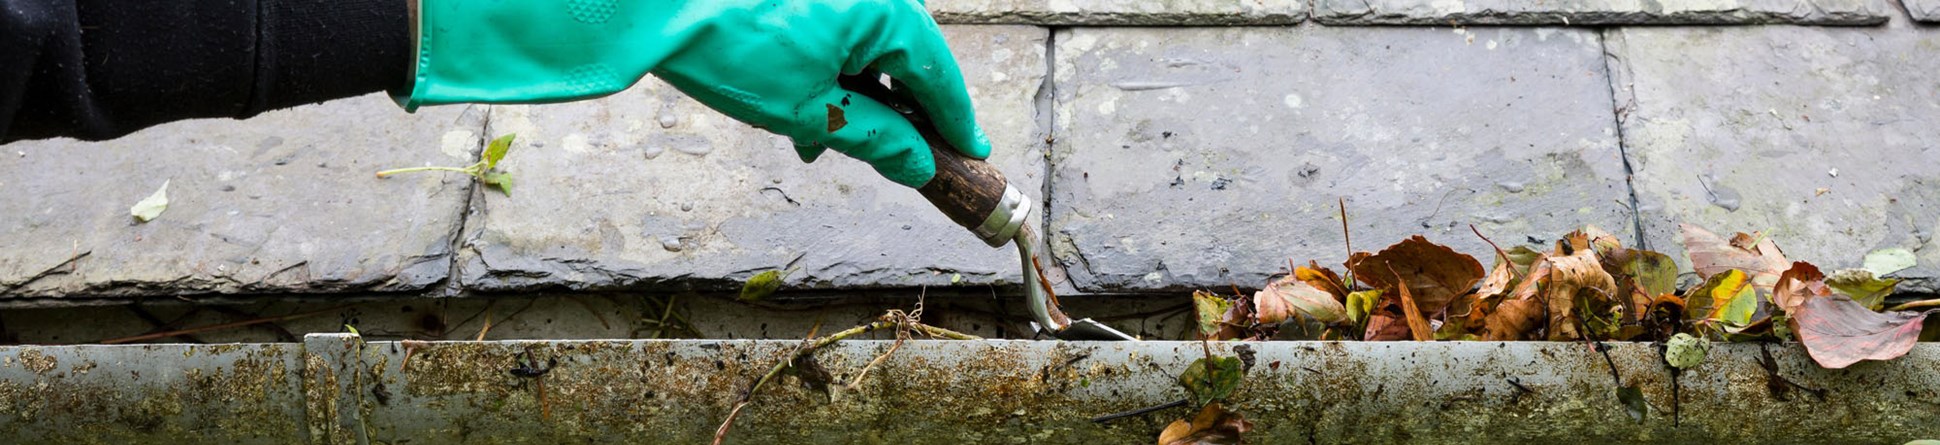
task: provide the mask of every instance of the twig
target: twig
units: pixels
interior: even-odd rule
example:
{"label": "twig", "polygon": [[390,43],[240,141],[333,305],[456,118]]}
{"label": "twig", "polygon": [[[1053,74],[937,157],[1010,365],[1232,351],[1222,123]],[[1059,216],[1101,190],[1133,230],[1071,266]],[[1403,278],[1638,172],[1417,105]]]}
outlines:
{"label": "twig", "polygon": [[190,328],[178,330],[103,340],[95,343],[102,344],[119,344],[214,331],[265,323],[278,322],[314,316],[355,306],[357,304],[346,304],[318,310],[273,317],[266,317],[236,322]]}
{"label": "twig", "polygon": [[[276,335],[281,341],[288,342],[295,342],[301,338],[277,323],[271,323],[258,325]],[[254,314],[233,308],[221,306],[208,306],[209,309],[235,318],[233,319],[245,320],[260,317],[260,314]]]}
{"label": "twig", "polygon": [[[130,304],[125,306],[137,317],[150,324],[151,328],[156,331],[170,329],[174,327],[174,323],[164,322],[150,312],[143,308],[138,304]],[[192,335],[185,334],[176,337],[182,340],[191,343],[206,343],[206,342]],[[191,309],[192,313],[200,308]]]}
{"label": "twig", "polygon": [[1513,388],[1517,390],[1510,403],[1513,404],[1517,403],[1522,396],[1526,394],[1532,394],[1534,391],[1520,383],[1519,379],[1514,377],[1510,377],[1505,379]]}
{"label": "twig", "polygon": [[826,337],[809,341],[781,360],[750,387],[734,405],[729,414],[716,432],[713,443],[715,445],[721,444],[739,412],[748,405],[761,387],[783,371],[799,357],[821,347],[849,337],[895,326],[895,324],[882,321],[876,321],[832,334]]}
{"label": "twig", "polygon": [[[1343,242],[1346,249],[1346,256],[1344,259],[1351,259],[1354,252],[1351,246],[1351,238],[1349,234],[1349,226],[1347,214],[1345,210],[1344,197],[1337,197],[1343,235]],[[1345,272],[1346,276],[1345,283],[1349,290],[1352,290],[1353,284],[1352,270],[1350,266]]]}
{"label": "twig", "polygon": [[1469,226],[1476,235],[1491,246],[1497,255],[1500,261],[1510,265],[1509,269],[1513,278],[1519,280],[1523,278],[1516,270],[1510,259],[1504,250],[1500,248],[1497,244],[1487,237],[1482,235],[1474,225],[1470,224]]}
{"label": "twig", "polygon": [[[977,340],[981,338],[909,320],[906,314],[898,315],[900,311],[893,311],[879,320],[838,332],[822,338],[809,340],[785,357],[760,378],[736,401],[729,414],[716,432],[713,445],[721,444],[741,410],[751,403],[753,398],[764,385],[785,370],[802,357],[820,348],[851,337],[883,329],[891,328],[910,329],[935,337],[963,340]],[[813,338],[814,332],[809,335]]]}
{"label": "twig", "polygon": [[406,370],[411,358],[417,349],[428,346],[428,342],[416,340],[410,340],[401,340],[400,343],[403,347],[405,352],[403,357],[400,362],[399,371]]}
{"label": "twig", "polygon": [[904,335],[898,335],[897,341],[893,342],[890,348],[867,363],[847,385],[844,385],[847,390],[855,390],[870,370],[886,360],[889,356],[899,349],[908,338]]}
{"label": "twig", "polygon": [[1106,423],[1115,420],[1128,417],[1138,416],[1162,410],[1186,406],[1190,403],[1188,399],[1180,399],[1174,401],[1124,412],[1115,413],[1098,416],[1090,420],[1096,423]]}
{"label": "twig", "polygon": [[1905,311],[1906,310],[1931,307],[1940,307],[1940,299],[1931,299],[1927,300],[1914,301],[1901,304],[1888,309],[1889,312]]}
{"label": "twig", "polygon": [[982,340],[983,338],[921,323],[912,323],[908,328],[922,333],[933,338],[940,338],[952,340]]}
{"label": "twig", "polygon": [[474,341],[483,341],[492,325],[492,307],[488,304],[483,314],[483,324],[475,337]]}

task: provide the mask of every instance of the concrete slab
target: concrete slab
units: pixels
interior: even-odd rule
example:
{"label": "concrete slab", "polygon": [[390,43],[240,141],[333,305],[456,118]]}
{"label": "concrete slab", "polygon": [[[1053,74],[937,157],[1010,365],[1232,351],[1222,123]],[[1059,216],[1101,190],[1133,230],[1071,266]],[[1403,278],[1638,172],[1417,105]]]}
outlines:
{"label": "concrete slab", "polygon": [[1139,291],[1258,285],[1292,260],[1337,265],[1346,257],[1336,199],[1345,197],[1355,249],[1373,251],[1417,233],[1478,256],[1490,250],[1467,226],[1473,224],[1505,246],[1526,241],[1524,235],[1557,236],[1587,223],[1617,230],[1628,226],[1627,191],[1598,36],[1593,31],[1543,28],[1448,29],[1303,27],[1198,29],[1073,29],[1059,33],[1057,41],[1057,138],[1054,151],[1052,247],[1081,290]]}
{"label": "concrete slab", "polygon": [[1725,28],[1622,28],[1609,31],[1626,144],[1634,168],[1645,234],[1657,248],[1684,262],[1677,223],[1697,223],[1718,232],[1766,230],[1791,259],[1811,261],[1824,269],[1857,267],[1867,251],[1900,246],[1914,251],[1919,264],[1899,275],[1914,278],[1900,289],[1935,292],[1940,269],[1940,178],[1940,102],[1934,99],[1940,84],[1940,30],[1897,23],[1889,30],[1789,27]]}
{"label": "concrete slab", "polygon": [[[801,165],[788,140],[730,120],[651,77],[630,90],[596,101],[558,105],[493,107],[490,134],[517,133],[520,141],[502,165],[517,178],[512,197],[487,193],[468,227],[461,269],[464,286],[474,290],[665,288],[734,288],[751,275],[799,260],[800,271],[786,279],[792,288],[874,288],[1015,283],[1020,277],[1014,250],[990,248],[937,211],[914,191],[881,178],[864,163],[831,153],[812,165]],[[1047,30],[1021,26],[950,26],[945,31],[964,70],[980,119],[996,148],[991,160],[1018,186],[1034,195],[1042,187],[1044,133],[1034,104],[1044,76]]]}
{"label": "concrete slab", "polygon": [[[380,94],[267,113],[245,121],[216,119],[179,122],[155,127],[109,142],[90,143],[64,139],[12,143],[0,148],[0,211],[0,283],[0,297],[11,306],[32,305],[34,299],[120,298],[151,295],[413,291],[442,282],[449,275],[452,245],[471,186],[469,177],[429,173],[378,180],[372,174],[380,169],[426,165],[466,165],[477,156],[483,113],[457,106],[408,114]],[[153,193],[167,182],[168,209],[152,222],[136,223],[128,208]]]}
{"label": "concrete slab", "polygon": [[1231,25],[1281,25],[1298,23],[1307,17],[1307,2],[1300,0],[1041,0],[939,0],[926,3],[932,14],[940,23],[983,24],[1018,24],[1080,26],[1136,25],[1141,26]]}
{"label": "concrete slab", "polygon": [[1506,0],[1315,0],[1315,20],[1330,25],[1666,25],[1693,24],[1720,25],[1769,24],[1847,25],[1872,25],[1884,23],[1896,12],[1887,0],[1709,0],[1687,1],[1589,0],[1550,1]]}

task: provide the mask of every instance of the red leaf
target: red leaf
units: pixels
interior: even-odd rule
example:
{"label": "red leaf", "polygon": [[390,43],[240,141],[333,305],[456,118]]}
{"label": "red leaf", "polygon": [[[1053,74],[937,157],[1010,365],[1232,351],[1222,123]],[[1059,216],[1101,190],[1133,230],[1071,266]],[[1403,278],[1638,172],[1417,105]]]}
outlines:
{"label": "red leaf", "polygon": [[1925,316],[1931,312],[1900,312],[1880,313],[1872,311],[1844,296],[1834,296],[1808,299],[1801,305],[1795,319],[1798,325],[1800,340],[1812,358],[1824,368],[1839,369],[1863,360],[1889,360],[1904,355],[1913,347],[1919,336]]}

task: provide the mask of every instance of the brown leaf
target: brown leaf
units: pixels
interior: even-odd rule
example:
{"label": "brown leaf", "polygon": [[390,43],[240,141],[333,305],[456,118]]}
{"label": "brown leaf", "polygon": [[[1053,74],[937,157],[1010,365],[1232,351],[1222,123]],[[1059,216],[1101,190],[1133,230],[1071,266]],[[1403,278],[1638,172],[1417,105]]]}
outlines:
{"label": "brown leaf", "polygon": [[1796,313],[1798,307],[1810,298],[1830,296],[1833,292],[1825,283],[1826,276],[1814,265],[1804,262],[1794,262],[1791,268],[1782,273],[1774,288],[1771,300],[1784,312],[1790,314]]}
{"label": "brown leaf", "polygon": [[1545,309],[1539,295],[1542,283],[1546,282],[1551,272],[1550,262],[1546,260],[1538,260],[1508,298],[1499,304],[1485,317],[1483,329],[1485,340],[1498,341],[1518,340],[1524,338],[1530,333],[1541,327]]}
{"label": "brown leaf", "polygon": [[1840,369],[1862,360],[1889,360],[1904,355],[1913,347],[1919,336],[1925,316],[1935,311],[1877,313],[1844,296],[1836,295],[1827,297],[1806,299],[1795,316],[1800,341],[1814,360],[1824,368]]}
{"label": "brown leaf", "polygon": [[1456,252],[1449,247],[1433,243],[1419,234],[1374,254],[1363,252],[1354,253],[1347,262],[1357,279],[1376,289],[1391,289],[1404,284],[1408,286],[1419,311],[1427,316],[1437,314],[1455,297],[1467,292],[1487,274],[1480,263],[1470,256]]}
{"label": "brown leaf", "polygon": [[1394,273],[1400,285],[1396,286],[1407,326],[1408,326],[1413,340],[1418,341],[1434,341],[1433,332],[1412,295],[1406,282],[1390,267],[1390,273]]}
{"label": "brown leaf", "polygon": [[1649,328],[1654,340],[1663,341],[1672,337],[1680,326],[1685,312],[1685,300],[1673,294],[1667,293],[1655,296],[1647,307],[1644,323],[1645,327]]}
{"label": "brown leaf", "polygon": [[1326,324],[1338,323],[1347,319],[1346,310],[1342,302],[1329,292],[1300,279],[1297,275],[1279,278],[1270,283],[1263,289],[1255,293],[1252,297],[1259,322],[1266,324],[1278,324],[1290,318],[1295,314],[1303,314]]}
{"label": "brown leaf", "polygon": [[1217,403],[1209,403],[1196,414],[1190,422],[1185,419],[1175,420],[1162,431],[1158,439],[1159,445],[1229,445],[1241,443],[1243,433],[1252,429],[1252,425],[1240,415],[1226,410]]}
{"label": "brown leaf", "polygon": [[1568,256],[1548,258],[1551,268],[1543,293],[1549,312],[1549,340],[1573,340],[1583,338],[1584,333],[1578,331],[1577,325],[1581,322],[1576,305],[1579,295],[1592,304],[1584,309],[1599,312],[1617,301],[1617,289],[1614,280],[1602,267],[1594,251],[1587,249],[1581,249]]}
{"label": "brown leaf", "polygon": [[1490,341],[1508,341],[1521,340],[1538,327],[1538,321],[1542,319],[1543,311],[1540,302],[1532,299],[1508,300],[1498,305],[1495,310],[1486,317],[1484,323],[1486,327],[1481,338]]}
{"label": "brown leaf", "polygon": [[1371,317],[1364,335],[1364,340],[1371,341],[1403,341],[1412,339],[1411,331],[1403,319],[1390,313],[1378,313]]}
{"label": "brown leaf", "polygon": [[1791,267],[1791,262],[1787,260],[1773,241],[1767,237],[1752,245],[1756,237],[1741,233],[1737,234],[1728,242],[1715,234],[1695,225],[1680,224],[1685,248],[1695,271],[1704,278],[1732,269],[1741,270],[1752,276],[1752,285],[1763,291],[1770,291],[1783,272]]}
{"label": "brown leaf", "polygon": [[1484,278],[1479,287],[1477,294],[1484,297],[1492,297],[1506,292],[1515,281],[1513,266],[1505,261],[1499,261]]}
{"label": "brown leaf", "polygon": [[1621,242],[1613,235],[1593,225],[1589,225],[1578,231],[1578,233],[1582,233],[1592,247],[1599,252],[1607,252],[1617,250],[1622,248]]}

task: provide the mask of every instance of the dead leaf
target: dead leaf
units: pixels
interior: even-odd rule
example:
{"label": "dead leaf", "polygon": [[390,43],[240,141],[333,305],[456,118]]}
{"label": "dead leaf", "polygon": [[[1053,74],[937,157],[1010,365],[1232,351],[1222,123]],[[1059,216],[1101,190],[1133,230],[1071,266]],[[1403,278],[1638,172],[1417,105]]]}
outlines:
{"label": "dead leaf", "polygon": [[1210,403],[1203,408],[1189,421],[1182,419],[1174,421],[1161,432],[1158,441],[1159,445],[1228,445],[1240,443],[1244,433],[1252,429],[1252,425],[1240,415],[1226,410],[1217,403]]}
{"label": "dead leaf", "polygon": [[145,223],[156,218],[167,209],[169,202],[166,192],[171,180],[165,180],[164,184],[149,196],[141,200],[130,208],[130,213],[137,221]]}
{"label": "dead leaf", "polygon": [[1346,306],[1349,320],[1357,324],[1362,323],[1375,313],[1376,304],[1381,300],[1381,290],[1365,290],[1348,294]]}
{"label": "dead leaf", "polygon": [[1485,277],[1477,290],[1477,295],[1491,297],[1503,294],[1515,283],[1515,273],[1512,265],[1505,261],[1499,261]]}
{"label": "dead leaf", "polygon": [[1608,252],[1617,250],[1622,248],[1621,242],[1613,235],[1593,225],[1588,225],[1576,232],[1581,234],[1588,241],[1588,245],[1599,252]]}
{"label": "dead leaf", "polygon": [[1406,323],[1414,341],[1434,341],[1433,333],[1409,289],[1411,287],[1390,267],[1390,273],[1394,274],[1399,284],[1394,287],[1398,293]]}
{"label": "dead leaf", "polygon": [[1710,343],[1708,339],[1694,336],[1684,333],[1679,333],[1667,342],[1664,357],[1667,364],[1682,370],[1689,370],[1701,364],[1708,354]]}
{"label": "dead leaf", "polygon": [[1751,275],[1753,286],[1762,291],[1769,291],[1776,283],[1780,275],[1792,265],[1769,237],[1756,237],[1738,232],[1729,243],[1719,236],[1700,227],[1689,224],[1680,224],[1685,247],[1694,269],[1704,279],[1730,269],[1737,269]]}
{"label": "dead leaf", "polygon": [[[1549,340],[1572,340],[1584,338],[1576,326],[1581,320],[1577,308],[1577,300],[1580,293],[1587,302],[1611,302],[1615,299],[1616,286],[1614,280],[1602,267],[1594,251],[1588,249],[1576,250],[1572,255],[1547,258],[1551,268],[1542,292],[1549,312],[1548,328]],[[1600,309],[1608,306],[1604,304],[1593,304],[1589,309]]]}
{"label": "dead leaf", "polygon": [[1813,359],[1824,368],[1839,369],[1863,360],[1889,360],[1904,355],[1913,347],[1919,336],[1926,316],[1935,311],[1915,312],[1875,312],[1846,297],[1837,295],[1829,297],[1809,299],[1800,306],[1795,318],[1799,339]]}
{"label": "dead leaf", "polygon": [[1363,340],[1372,341],[1403,341],[1412,339],[1411,331],[1406,322],[1400,317],[1387,313],[1379,313],[1371,316]]}
{"label": "dead leaf", "polygon": [[1308,267],[1298,267],[1294,269],[1294,278],[1327,292],[1335,297],[1338,301],[1345,302],[1347,295],[1352,292],[1345,286],[1345,281],[1332,270],[1318,266],[1317,262],[1311,261]]}
{"label": "dead leaf", "polygon": [[[1618,283],[1620,295],[1628,295],[1633,311],[1648,305],[1654,296],[1676,292],[1677,266],[1669,256],[1658,252],[1634,249],[1620,248],[1603,252],[1601,259],[1606,269]],[[1643,312],[1631,312],[1635,319],[1641,320]]]}
{"label": "dead leaf", "polygon": [[1872,272],[1862,269],[1845,269],[1836,272],[1826,279],[1825,284],[1833,290],[1850,297],[1855,301],[1872,310],[1877,310],[1882,307],[1885,297],[1893,293],[1900,279],[1882,279],[1875,276]]}
{"label": "dead leaf", "polygon": [[1708,322],[1721,323],[1727,327],[1740,328],[1750,325],[1760,303],[1757,299],[1757,293],[1750,285],[1747,275],[1740,271],[1732,270],[1721,275],[1716,284],[1707,290],[1713,308],[1705,317]]}
{"label": "dead leaf", "polygon": [[1272,324],[1281,323],[1296,314],[1303,314],[1326,324],[1335,324],[1347,320],[1347,314],[1343,303],[1331,293],[1298,278],[1298,274],[1275,280],[1252,296],[1259,323]]}
{"label": "dead leaf", "polygon": [[1552,268],[1548,261],[1538,260],[1507,299],[1498,304],[1485,318],[1483,329],[1485,340],[1496,341],[1507,341],[1523,339],[1542,326],[1545,308],[1540,298],[1541,284],[1547,281]]}
{"label": "dead leaf", "polygon": [[1480,263],[1471,256],[1459,253],[1448,247],[1430,242],[1424,237],[1417,235],[1373,254],[1362,252],[1354,253],[1346,264],[1357,279],[1376,289],[1391,289],[1404,284],[1410,287],[1410,294],[1422,314],[1431,316],[1440,312],[1456,297],[1467,292],[1487,274]]}
{"label": "dead leaf", "polygon": [[1193,298],[1198,331],[1204,338],[1216,339],[1224,326],[1223,322],[1232,306],[1232,302],[1216,294],[1203,291],[1195,291]]}
{"label": "dead leaf", "polygon": [[1681,326],[1685,310],[1685,300],[1673,294],[1668,293],[1655,296],[1645,311],[1646,315],[1642,322],[1648,333],[1652,335],[1651,339],[1661,341],[1671,338]]}
{"label": "dead leaf", "polygon": [[1524,339],[1526,335],[1535,331],[1538,327],[1543,314],[1543,308],[1539,301],[1531,300],[1510,300],[1502,302],[1485,320],[1485,328],[1482,339],[1490,341],[1511,341]]}
{"label": "dead leaf", "polygon": [[1796,313],[1797,308],[1810,298],[1829,296],[1832,292],[1825,282],[1826,276],[1814,265],[1804,262],[1794,262],[1791,268],[1781,274],[1779,281],[1775,284],[1771,300],[1782,312],[1789,314]]}

